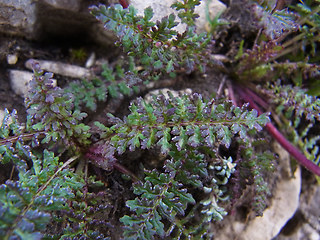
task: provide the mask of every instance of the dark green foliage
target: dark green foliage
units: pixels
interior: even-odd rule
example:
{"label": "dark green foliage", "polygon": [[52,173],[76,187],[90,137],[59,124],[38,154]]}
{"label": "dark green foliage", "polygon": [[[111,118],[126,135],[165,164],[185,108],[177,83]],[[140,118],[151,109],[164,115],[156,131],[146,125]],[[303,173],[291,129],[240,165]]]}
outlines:
{"label": "dark green foliage", "polygon": [[[107,95],[114,98],[118,98],[122,95],[126,96],[130,96],[134,93],[139,92],[139,87],[136,85],[142,81],[132,74],[138,74],[132,57],[128,57],[128,61],[121,61],[113,68],[105,64],[101,66],[103,70],[100,77],[96,76],[91,79],[84,79],[75,81],[71,83],[65,88],[64,87],[65,96],[72,96],[73,108],[79,111],[84,107],[88,108],[92,111],[96,111],[98,102],[107,102]],[[124,65],[128,65],[128,71],[129,73],[125,73]]]}
{"label": "dark green foliage", "polygon": [[10,114],[6,108],[5,113],[5,115],[1,125],[0,132],[0,159],[2,164],[5,164],[10,162],[11,161],[15,162],[13,163],[18,163],[20,159],[19,158],[16,154],[15,146],[20,152],[24,153],[26,150],[25,151],[25,147],[19,140],[18,142],[19,136],[22,136],[24,127],[17,121],[16,114],[17,114],[15,110]]}
{"label": "dark green foliage", "polygon": [[256,16],[259,21],[259,23],[263,29],[263,33],[271,40],[277,39],[278,38],[284,34],[284,33],[294,31],[298,29],[299,25],[297,22],[298,17],[292,12],[286,11],[288,10],[283,10],[279,11],[277,10],[271,13],[271,10],[267,11],[263,8],[259,6],[255,6],[254,9]]}
{"label": "dark green foliage", "polygon": [[[0,186],[0,235],[2,239],[8,239],[14,237],[20,237],[20,239],[42,239],[42,233],[51,219],[51,212],[69,208],[67,200],[74,198],[74,190],[80,189],[83,185],[81,179],[68,169],[65,170],[66,164],[59,163],[59,158],[54,156],[54,154],[45,150],[42,156],[37,157],[31,152],[24,148],[22,153],[17,147],[17,155],[21,159],[17,163],[18,177],[18,181],[8,180]],[[32,160],[32,168],[29,169],[25,160]],[[69,159],[69,163],[75,159]]]}
{"label": "dark green foliage", "polygon": [[[170,73],[185,68],[187,72],[192,72],[197,66],[202,70],[209,61],[210,57],[206,48],[211,38],[204,33],[199,35],[195,33],[194,28],[188,28],[182,35],[173,29],[177,24],[174,13],[168,16],[155,23],[151,21],[154,11],[150,8],[145,9],[143,17],[136,15],[136,11],[132,5],[128,9],[123,9],[121,5],[117,5],[106,8],[104,5],[92,8],[92,12],[104,25],[108,29],[114,31],[117,35],[121,44],[128,55],[135,57],[135,65],[142,65],[145,72],[145,77],[149,74],[155,76],[160,73]],[[193,12],[193,7],[200,1],[185,1],[186,6],[190,8],[181,14],[182,20],[191,24],[194,20],[195,16]],[[180,3],[177,3],[176,8],[181,9]]]}
{"label": "dark green foliage", "polygon": [[[287,12],[287,16],[275,19],[281,30],[280,24],[286,28],[280,31],[277,35],[272,37],[283,49],[278,52],[274,57],[270,58],[268,62],[278,59],[286,55],[287,62],[277,62],[271,65],[271,69],[276,69],[281,75],[276,75],[274,79],[283,78],[283,74],[287,78],[291,79],[296,86],[308,85],[310,89],[310,93],[314,95],[319,95],[319,75],[320,77],[318,62],[319,62],[319,58],[317,42],[319,41],[320,21],[319,12],[320,10],[319,1],[310,0],[312,1],[302,1],[294,6],[289,7],[295,12]],[[264,23],[264,32],[268,31],[273,33],[274,29],[268,25],[269,20]],[[273,15],[285,12],[274,11]],[[291,33],[292,38],[285,38]]]}
{"label": "dark green foliage", "polygon": [[254,187],[255,191],[255,195],[251,203],[252,209],[256,214],[258,216],[262,216],[264,211],[267,206],[267,199],[271,194],[268,185],[267,180],[269,177],[267,176],[270,172],[274,170],[273,166],[274,158],[274,154],[267,152],[257,154],[253,149],[246,149],[243,154],[243,158],[241,164],[243,166],[247,169],[250,169],[250,176],[248,176],[249,181],[251,182]]}
{"label": "dark green foliage", "polygon": [[125,215],[121,220],[125,225],[129,227],[124,236],[128,239],[152,239],[155,234],[161,237],[165,237],[164,225],[161,220],[161,219],[165,217],[173,224],[175,224],[175,219],[176,215],[185,215],[185,210],[188,204],[194,204],[195,201],[190,193],[187,193],[187,189],[182,188],[183,185],[175,180],[175,172],[165,173],[159,174],[156,170],[150,171],[145,171],[146,176],[143,185],[134,185],[134,193],[142,197],[127,201],[127,205],[131,210],[137,213],[131,217]]}
{"label": "dark green foliage", "polygon": [[[127,201],[127,206],[136,213],[131,216],[124,216],[121,220],[126,226],[125,235],[126,239],[153,239],[155,235],[177,239],[183,236],[188,238],[197,237],[202,237],[208,233],[209,222],[213,219],[216,220],[222,220],[222,216],[226,215],[224,208],[218,205],[219,202],[228,200],[222,198],[223,193],[218,187],[227,183],[234,169],[227,164],[227,161],[217,162],[212,168],[208,168],[207,164],[204,160],[204,155],[194,150],[177,151],[176,149],[168,154],[173,158],[166,161],[164,165],[165,170],[162,174],[155,170],[151,171],[144,170],[146,175],[143,185],[140,183],[134,185],[134,193],[140,196],[135,199]],[[197,191],[203,192],[207,197],[200,203],[204,206],[202,208],[195,200],[185,187],[183,190],[182,186],[189,186],[188,189],[198,189]],[[197,220],[193,219],[195,211],[201,211],[202,218]],[[218,180],[218,178],[226,178],[223,183]],[[187,207],[192,205],[192,208],[186,212]],[[204,182],[208,182],[208,186],[202,186]],[[214,175],[209,175],[208,171],[212,171]],[[169,222],[169,226],[164,225]]]}
{"label": "dark green foliage", "polygon": [[[17,121],[15,110],[10,115],[7,110],[0,129],[0,145],[1,164],[13,164],[15,171],[11,171],[16,180],[8,180],[0,186],[0,239],[10,239],[17,237],[21,239],[60,239],[60,237],[75,237],[79,236],[94,240],[98,237],[107,238],[92,226],[110,223],[96,219],[94,213],[104,211],[109,205],[95,206],[101,197],[87,191],[83,192],[83,187],[88,188],[88,184],[92,185],[97,183],[91,179],[85,181],[81,174],[75,174],[68,166],[78,158],[80,153],[63,163],[54,153],[45,149],[43,153],[29,146],[39,146],[38,140],[45,138],[46,134],[52,130],[52,125],[56,121],[66,126],[68,122],[59,114],[74,105],[72,101],[64,102],[67,98],[61,89],[52,87],[49,74],[44,75],[37,68],[33,82],[35,87],[28,100],[32,109],[29,113],[34,113],[34,119],[44,116],[42,120],[47,127],[41,131],[37,128],[38,122],[21,124]],[[72,138],[77,136],[77,126],[73,124],[74,134],[59,136],[59,139],[49,139],[49,144],[60,140],[69,144],[73,142]],[[62,232],[48,233],[47,225],[53,226],[57,221],[68,226]],[[52,102],[41,102],[41,93],[54,95]],[[57,107],[63,111],[48,113],[55,102]],[[74,146],[70,145],[68,150],[74,151]],[[44,107],[47,112],[41,111]],[[61,217],[62,212],[66,213]],[[87,144],[87,140],[82,143]],[[75,140],[74,143],[80,144]]]}
{"label": "dark green foliage", "polygon": [[[319,1],[315,0],[309,0],[305,1],[302,1],[294,7],[292,7],[299,15],[300,19],[300,23],[299,34],[293,39],[288,41],[286,45],[293,52],[288,57],[289,59],[298,60],[304,62],[311,63],[314,71],[309,71],[307,77],[301,77],[304,81],[298,82],[297,86],[301,86],[303,82],[307,82],[309,90],[308,93],[316,96],[320,96],[320,76],[318,63],[319,61],[319,47],[318,43],[320,38],[319,31],[320,33],[320,8]],[[304,73],[303,76],[307,76]],[[303,73],[306,71],[302,71]]]}
{"label": "dark green foliage", "polygon": [[283,127],[286,131],[290,140],[301,148],[308,159],[319,165],[320,161],[319,147],[320,137],[318,134],[313,134],[313,129],[316,129],[316,125],[320,123],[320,100],[315,97],[307,95],[305,90],[296,87],[292,88],[291,86],[281,86],[279,82],[268,87],[268,91],[266,91],[272,103],[277,105],[276,110],[278,115],[285,124]]}
{"label": "dark green foliage", "polygon": [[[107,84],[107,86],[108,94],[112,97],[116,98],[120,96],[121,94],[125,96],[130,96],[133,92],[137,93],[139,90],[138,86],[135,85],[141,81],[132,75],[137,75],[137,71],[132,57],[128,57],[128,73],[125,73],[125,71],[123,67],[124,63],[123,62],[116,65],[115,70],[110,67],[106,65],[102,65],[103,71],[101,74],[104,80]],[[126,82],[122,80],[125,78]]]}
{"label": "dark green foliage", "polygon": [[[274,19],[280,30],[275,36],[269,36],[267,31],[277,32],[268,22],[273,22],[269,20],[264,23],[264,33],[257,38],[252,50],[243,51],[243,41],[236,59],[240,60],[236,68],[236,80],[243,82],[254,81],[267,81],[267,83],[275,83],[281,80],[283,83],[300,86],[294,90],[297,97],[293,97],[295,94],[278,94],[271,98],[276,99],[274,107],[283,109],[283,105],[281,101],[289,101],[294,105],[285,107],[289,112],[295,109],[300,113],[288,120],[284,117],[275,116],[278,125],[282,127],[287,133],[289,138],[294,145],[286,141],[280,135],[277,137],[279,142],[282,141],[282,146],[286,145],[287,150],[292,153],[295,152],[294,157],[302,164],[312,166],[314,172],[320,173],[320,168],[317,167],[319,161],[317,144],[319,139],[319,134],[312,134],[311,128],[318,129],[314,126],[320,122],[308,119],[308,117],[319,113],[309,111],[305,112],[299,108],[307,102],[316,102],[315,98],[310,98],[301,87],[310,87],[308,93],[318,95],[318,86],[320,73],[319,60],[316,56],[317,48],[317,43],[319,39],[319,6],[318,1],[302,1],[293,8],[297,13],[290,13],[292,19],[279,18]],[[242,97],[254,104],[259,108],[267,110],[267,104],[265,100],[258,95],[252,95],[248,98],[241,93]],[[285,88],[284,93],[293,87],[278,86],[279,90],[274,84],[271,84],[274,91],[276,92]],[[263,14],[271,16],[267,7]],[[270,132],[276,132],[276,130],[269,124]],[[299,146],[303,153],[296,149],[294,144]],[[307,117],[306,121],[299,121],[305,117]],[[279,11],[272,11],[272,16]],[[308,159],[315,162],[314,166]],[[271,40],[265,42],[266,38]],[[278,114],[283,115],[278,110]]]}
{"label": "dark green foliage", "polygon": [[97,101],[105,102],[107,97],[107,91],[106,84],[101,80],[97,78],[95,78],[91,80],[86,80],[84,79],[79,81],[75,81],[71,83],[70,83],[68,87],[64,89],[66,93],[71,93],[74,97],[73,101],[74,105],[74,108],[80,111],[81,110],[83,106],[88,108],[93,111],[95,111],[97,107]]}
{"label": "dark green foliage", "polygon": [[318,63],[319,59],[317,52],[317,44],[319,37],[320,26],[319,15],[320,10],[318,1],[303,1],[295,6],[290,6],[294,11],[281,10],[283,11],[274,10],[269,1],[259,1],[264,6],[263,8],[257,5],[253,7],[255,14],[259,21],[258,27],[263,29],[262,34],[258,36],[252,50],[243,51],[241,47],[236,59],[242,57],[236,69],[236,72],[241,80],[246,79],[273,81],[280,79],[290,79],[290,84],[292,83],[300,87],[306,84],[310,89],[309,94],[318,95],[318,90],[320,71]]}
{"label": "dark green foliage", "polygon": [[274,41],[267,42],[263,42],[259,45],[255,45],[252,50],[248,50],[244,53],[239,53],[236,57],[240,60],[236,70],[237,75],[240,80],[245,80],[251,79],[258,80],[263,79],[266,77],[270,77],[270,73],[274,67],[273,64],[269,64],[270,60],[277,56],[277,55],[283,48]]}
{"label": "dark green foliage", "polygon": [[46,135],[42,142],[43,143],[47,143],[52,140],[54,142],[62,139],[70,141],[72,137],[76,137],[78,142],[87,143],[87,138],[91,135],[88,133],[89,127],[79,122],[88,115],[86,113],[82,113],[78,110],[73,110],[74,105],[73,103],[73,95],[64,92],[61,88],[55,87],[52,79],[53,73],[43,73],[38,64],[34,62],[34,77],[30,84],[31,90],[28,97],[25,101],[27,109],[28,117],[32,124],[32,129],[39,131],[45,131]]}
{"label": "dark green foliage", "polygon": [[[191,72],[199,71],[203,73],[206,67],[212,66],[211,45],[211,35],[196,33],[194,8],[201,2],[197,0],[182,0],[171,5],[178,11],[178,16],[187,28],[182,34],[173,29],[178,24],[174,13],[156,22],[152,22],[153,12],[151,8],[145,9],[143,16],[137,16],[136,11],[132,6],[123,10],[122,5],[91,7],[92,12],[107,28],[115,33],[128,58],[116,63],[115,68],[104,64],[101,76],[74,82],[64,89],[54,86],[51,73],[45,73],[34,63],[34,77],[30,85],[31,89],[25,101],[28,115],[25,125],[17,121],[15,111],[6,114],[0,129],[0,162],[14,168],[11,175],[0,187],[0,237],[4,239],[110,239],[113,231],[122,223],[123,229],[119,229],[125,239],[212,239],[210,224],[223,219],[237,202],[241,202],[245,190],[252,190],[251,210],[261,216],[267,204],[270,193],[268,181],[275,164],[274,155],[269,150],[262,134],[257,136],[264,126],[270,127],[268,114],[258,114],[258,110],[249,110],[246,104],[236,108],[233,102],[223,99],[204,99],[199,93],[177,96],[160,94],[149,100],[139,97],[131,102],[129,107],[130,113],[121,119],[109,113],[104,123],[96,122],[92,129],[83,123],[88,113],[81,112],[84,107],[92,111],[99,111],[98,102],[108,103],[106,96],[121,99],[139,93],[139,83],[176,76],[189,77]],[[319,25],[319,7],[314,5],[314,0],[296,5],[296,13],[274,11],[270,8],[264,9],[256,6],[255,13],[260,19],[259,28],[263,28],[262,34],[258,36],[251,49],[242,49],[249,44],[242,41],[238,54],[224,67],[212,70],[217,71],[223,69],[230,79],[237,81],[238,94],[247,93],[254,103],[268,111],[268,104],[275,109],[277,123],[287,134],[292,142],[299,146],[307,157],[319,165],[319,134],[311,134],[320,120],[320,104],[317,98],[308,96],[303,89],[271,83],[278,79],[290,80],[300,87],[310,78],[311,84],[317,83],[319,68],[317,64],[317,45]],[[151,151],[162,157],[154,163],[146,164],[143,171],[133,165],[145,160],[135,156]],[[252,85],[256,81],[262,82],[267,79],[270,83],[265,89],[259,88],[248,90],[243,85]],[[130,176],[133,183],[133,193],[127,180],[119,180],[114,173],[115,169]],[[282,57],[299,52],[292,62],[282,61]],[[270,99],[268,103],[263,101],[254,90]],[[96,181],[92,175],[97,175],[107,182]],[[121,194],[122,201],[115,203]],[[124,209],[124,201],[129,209]],[[121,214],[121,219],[113,219]],[[291,42],[290,33],[294,36]],[[307,48],[306,53],[300,51]]]}
{"label": "dark green foliage", "polygon": [[127,148],[132,151],[137,148],[148,149],[156,145],[160,146],[162,154],[167,154],[174,146],[179,151],[187,147],[193,147],[195,148],[200,146],[217,147],[219,142],[229,148],[232,137],[238,133],[241,139],[246,139],[248,129],[259,130],[268,122],[268,118],[264,115],[257,116],[257,111],[245,111],[245,107],[241,108],[234,107],[229,101],[223,104],[215,104],[212,102],[205,103],[200,94],[193,94],[192,97],[186,95],[174,98],[172,95],[168,100],[164,95],[160,95],[150,103],[145,102],[142,98],[138,98],[137,103],[132,103],[130,107],[131,114],[122,120],[109,114],[109,118],[114,125],[110,128],[106,129],[104,134],[107,139],[110,135],[111,144],[120,155],[125,152]]}
{"label": "dark green foliage", "polygon": [[[180,224],[189,216],[186,216],[186,209],[190,204],[194,206],[195,200],[184,186],[191,186],[201,189],[202,185],[200,178],[208,177],[206,170],[207,164],[202,160],[203,156],[195,151],[176,151],[169,152],[172,159],[166,161],[164,165],[165,170],[162,174],[155,170],[151,171],[144,170],[146,175],[143,184],[139,183],[134,186],[134,194],[141,195],[134,200],[127,201],[127,206],[136,213],[131,216],[124,216],[121,220],[126,226],[125,237],[131,239],[153,239],[155,234],[159,236],[166,237],[170,236],[178,239],[182,235],[192,237],[194,229],[186,229],[184,224]],[[166,221],[170,223],[170,226],[165,226]]]}
{"label": "dark green foliage", "polygon": [[[52,219],[51,226],[54,226],[64,224],[65,228],[61,229],[57,227],[57,231],[47,231],[44,239],[59,239],[63,238],[68,239],[110,239],[107,234],[113,226],[109,221],[108,216],[112,210],[112,206],[104,200],[110,195],[106,191],[94,192],[89,192],[88,187],[98,189],[102,187],[103,183],[95,180],[92,176],[89,178],[85,178],[86,183],[82,188],[75,191],[75,195],[72,202],[70,202],[69,207],[62,211],[58,211],[53,214]],[[104,217],[100,218],[102,214]],[[103,230],[104,234],[100,232]]]}
{"label": "dark green foliage", "polygon": [[169,155],[173,158],[165,162],[164,167],[165,172],[170,172],[175,171],[176,176],[175,177],[178,181],[183,183],[188,186],[191,186],[195,188],[201,188],[204,186],[202,180],[208,177],[207,167],[207,163],[204,158],[204,154],[196,150],[189,150],[191,149],[181,151],[177,151],[175,148],[174,151],[170,151]]}
{"label": "dark green foliage", "polygon": [[308,0],[306,1],[302,1],[292,8],[296,11],[300,18],[300,25],[301,23],[300,30],[301,34],[298,35],[298,40],[301,41],[299,45],[302,49],[300,50],[306,50],[306,48],[309,44],[311,47],[311,51],[305,51],[313,57],[312,60],[320,59],[316,56],[318,50],[316,42],[320,39],[318,34],[320,29],[320,20],[319,11],[320,13],[319,1],[315,0]]}
{"label": "dark green foliage", "polygon": [[[257,116],[256,111],[249,111],[244,108],[234,107],[229,101],[222,104],[211,102],[204,102],[200,94],[194,94],[190,97],[186,95],[174,98],[170,92],[168,99],[163,95],[158,95],[149,103],[139,97],[136,102],[130,105],[130,114],[122,120],[109,114],[110,121],[115,125],[109,128],[97,124],[101,130],[101,137],[112,146],[104,157],[111,160],[113,151],[117,151],[120,155],[128,150],[133,151],[138,148],[149,149],[156,146],[160,147],[162,154],[169,154],[172,159],[164,164],[165,171],[161,173],[157,171],[145,171],[146,176],[143,182],[134,186],[135,192],[139,197],[126,203],[132,211],[135,211],[135,215],[122,217],[122,222],[128,227],[124,237],[131,239],[153,239],[153,235],[169,236],[174,229],[178,229],[179,235],[183,234],[187,237],[193,236],[194,229],[190,232],[178,224],[175,219],[182,219],[189,204],[194,205],[195,201],[191,194],[182,186],[189,186],[200,189],[205,188],[210,197],[202,202],[204,206],[202,210],[205,220],[199,224],[199,231],[201,225],[211,220],[221,220],[226,213],[223,208],[217,205],[218,199],[223,199],[224,192],[219,187],[225,185],[234,170],[231,160],[227,161],[219,161],[212,165],[212,175],[208,175],[207,165],[199,151],[204,152],[207,157],[217,157],[212,149],[216,148],[221,144],[228,148],[234,135],[239,135],[238,142],[248,147],[248,132],[257,132],[268,122],[268,117],[264,115]],[[202,182],[205,177],[211,179],[208,186],[204,186]],[[99,164],[100,160],[91,156],[91,161]],[[164,221],[170,221],[170,227],[165,227]]]}
{"label": "dark green foliage", "polygon": [[188,26],[189,27],[195,26],[195,22],[194,22],[197,17],[199,17],[198,15],[194,13],[194,10],[196,6],[200,4],[200,0],[185,0],[178,2],[178,1],[171,6],[172,8],[177,10],[178,12],[179,10],[178,15],[182,22],[182,23],[186,23]]}

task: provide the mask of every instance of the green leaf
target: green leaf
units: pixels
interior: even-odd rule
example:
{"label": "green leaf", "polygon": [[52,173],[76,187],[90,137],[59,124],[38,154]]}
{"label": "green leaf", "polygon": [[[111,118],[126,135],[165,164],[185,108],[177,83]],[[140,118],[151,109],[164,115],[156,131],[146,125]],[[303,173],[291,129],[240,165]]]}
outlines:
{"label": "green leaf", "polygon": [[157,144],[160,145],[161,149],[161,153],[163,154],[167,154],[170,151],[171,145],[169,142],[171,138],[170,133],[170,128],[167,128],[163,129],[160,133],[159,130],[157,134],[159,133],[163,134],[163,135],[160,139]]}
{"label": "green leaf", "polygon": [[158,60],[154,62],[154,66],[155,70],[161,69],[163,66],[163,64],[161,60]]}
{"label": "green leaf", "polygon": [[167,64],[166,68],[166,72],[169,73],[173,71],[174,69],[173,65],[173,61],[171,58]]}
{"label": "green leaf", "polygon": [[17,229],[13,232],[16,234],[22,239],[20,240],[41,240],[43,236],[40,232],[27,233],[19,229]]}
{"label": "green leaf", "polygon": [[147,7],[149,8],[145,8],[144,11],[144,19],[146,22],[151,20],[151,19],[153,16],[154,15],[153,10],[151,7]]}

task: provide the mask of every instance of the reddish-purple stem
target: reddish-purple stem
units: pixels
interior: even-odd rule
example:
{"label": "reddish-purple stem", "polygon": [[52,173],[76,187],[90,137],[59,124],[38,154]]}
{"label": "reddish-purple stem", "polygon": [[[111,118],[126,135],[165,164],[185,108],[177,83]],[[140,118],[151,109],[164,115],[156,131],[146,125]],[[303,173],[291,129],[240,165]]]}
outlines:
{"label": "reddish-purple stem", "polygon": [[126,7],[127,9],[129,5],[127,0],[119,0],[119,2],[125,10]]}
{"label": "reddish-purple stem", "polygon": [[266,128],[271,135],[279,142],[281,146],[289,152],[299,163],[310,171],[319,176],[320,176],[320,167],[311,161],[306,158],[304,154],[303,154],[285,138],[277,129],[272,123],[267,123]]}
{"label": "reddish-purple stem", "polygon": [[133,181],[133,182],[137,182],[141,180],[133,173],[122,165],[117,163],[113,163],[113,167],[119,171],[120,172],[126,175],[131,177]]}
{"label": "reddish-purple stem", "polygon": [[[320,176],[320,167],[305,157],[306,156],[302,153],[285,138],[277,129],[272,123],[266,123],[266,128],[271,135],[278,141],[281,146],[303,166],[313,173],[319,176]],[[239,88],[239,93],[241,97],[244,100],[249,103],[252,108],[257,110],[259,115],[263,113],[259,106],[255,103],[263,101],[259,96],[255,94],[250,90],[245,90],[241,88]]]}
{"label": "reddish-purple stem", "polygon": [[263,100],[263,99],[250,89],[249,88],[245,88],[244,91],[258,104],[265,109],[268,109],[269,106],[268,103]]}
{"label": "reddish-purple stem", "polygon": [[228,93],[229,97],[233,104],[233,105],[237,107],[238,106],[234,93],[232,85],[229,80],[228,82],[227,80],[227,85]]}

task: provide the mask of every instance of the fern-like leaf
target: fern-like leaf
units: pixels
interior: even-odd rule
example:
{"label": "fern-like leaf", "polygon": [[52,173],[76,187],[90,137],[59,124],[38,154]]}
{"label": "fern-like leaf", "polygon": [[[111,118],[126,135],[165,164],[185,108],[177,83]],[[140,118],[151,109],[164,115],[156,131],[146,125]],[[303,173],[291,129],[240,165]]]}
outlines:
{"label": "fern-like leaf", "polygon": [[[126,53],[131,56],[135,57],[135,61],[137,65],[142,64],[146,75],[150,74],[155,76],[161,73],[170,73],[184,67],[188,72],[193,71],[197,65],[201,70],[208,63],[210,58],[205,48],[209,43],[212,38],[204,33],[199,35],[195,33],[194,28],[187,29],[182,35],[173,29],[177,24],[174,13],[166,17],[155,23],[151,21],[153,14],[153,10],[149,8],[144,9],[144,16],[138,16],[134,7],[130,5],[129,8],[123,9],[120,4],[108,7],[101,5],[98,7],[92,7],[92,14],[103,23],[106,28],[116,33]],[[188,1],[188,5],[193,7],[184,13],[180,14],[183,20],[191,25],[195,16],[193,15],[194,1]],[[174,6],[179,9],[183,6]]]}
{"label": "fern-like leaf", "polygon": [[[83,184],[77,176],[65,167],[77,158],[70,159],[67,163],[63,165],[58,162],[59,158],[49,151],[45,150],[40,158],[36,157],[32,152],[27,151],[27,155],[18,152],[20,160],[17,169],[19,172],[19,179],[16,181],[8,180],[0,186],[0,235],[2,239],[7,239],[17,237],[24,239],[41,239],[44,231],[51,218],[51,212],[69,208],[66,202],[74,197],[73,191],[81,188]],[[29,171],[25,159],[31,160],[33,164]]]}
{"label": "fern-like leaf", "polygon": [[134,186],[134,193],[142,197],[127,201],[127,205],[131,210],[136,212],[136,215],[122,217],[121,220],[126,226],[129,226],[125,232],[126,239],[153,239],[155,234],[162,237],[166,236],[162,218],[164,217],[172,223],[174,223],[176,215],[184,215],[186,207],[190,203],[194,205],[195,201],[190,193],[187,193],[186,189],[182,188],[183,185],[175,180],[175,172],[163,173],[159,173],[155,170],[151,171],[145,171],[146,176],[144,184],[138,184]]}
{"label": "fern-like leaf", "polygon": [[292,88],[291,86],[281,86],[277,83],[269,86],[269,91],[266,91],[270,98],[272,103],[276,104],[276,111],[279,116],[282,116],[282,120],[286,123],[286,130],[289,137],[292,142],[300,147],[307,158],[320,166],[319,142],[320,138],[318,134],[314,134],[312,130],[320,120],[320,100],[313,96],[306,95],[306,90],[296,87]]}
{"label": "fern-like leaf", "polygon": [[263,33],[267,36],[266,37],[272,40],[279,38],[280,36],[286,32],[293,31],[297,30],[299,26],[297,22],[298,17],[293,12],[289,12],[288,10],[275,11],[272,13],[269,11],[264,10],[262,7],[256,5],[253,9],[259,21],[260,26],[264,29]]}
{"label": "fern-like leaf", "polygon": [[46,135],[42,142],[47,143],[51,140],[55,142],[62,139],[66,141],[70,140],[72,136],[77,137],[77,141],[86,144],[88,143],[89,132],[89,126],[79,122],[87,116],[87,114],[75,109],[73,112],[73,98],[72,94],[65,93],[61,88],[53,86],[52,73],[43,73],[38,64],[34,62],[33,66],[34,70],[34,77],[30,84],[31,89],[28,96],[25,101],[29,118],[32,124],[32,128],[37,131],[45,131]]}
{"label": "fern-like leaf", "polygon": [[156,145],[160,146],[162,154],[167,154],[171,149],[176,147],[178,151],[188,147],[195,147],[203,146],[212,147],[218,144],[222,144],[229,148],[231,140],[235,134],[239,134],[241,139],[246,139],[247,133],[250,129],[258,131],[268,122],[268,118],[265,114],[258,116],[255,110],[249,111],[244,108],[234,107],[229,101],[222,104],[215,104],[212,102],[204,102],[200,94],[194,94],[191,96],[173,97],[172,94],[168,100],[162,95],[158,96],[153,102],[149,103],[145,102],[142,98],[138,98],[137,102],[130,105],[130,114],[122,120],[115,117],[109,114],[110,120],[115,123],[111,128],[107,128],[107,134],[110,138],[111,145],[121,154],[128,149],[132,151],[138,148],[147,149]]}

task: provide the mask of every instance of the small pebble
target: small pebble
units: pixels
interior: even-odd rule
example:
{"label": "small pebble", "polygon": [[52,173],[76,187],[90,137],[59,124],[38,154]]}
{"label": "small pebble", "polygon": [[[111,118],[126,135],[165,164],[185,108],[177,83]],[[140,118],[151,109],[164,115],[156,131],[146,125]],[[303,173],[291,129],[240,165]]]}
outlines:
{"label": "small pebble", "polygon": [[96,56],[94,52],[92,52],[86,62],[85,65],[86,68],[89,68],[93,66],[95,62]]}
{"label": "small pebble", "polygon": [[9,65],[13,65],[17,63],[18,59],[18,58],[17,54],[8,54],[7,57],[7,62]]}
{"label": "small pebble", "polygon": [[[15,94],[19,95],[22,97],[26,97],[29,90],[28,84],[32,79],[33,78],[33,74],[32,72],[17,70],[10,70],[9,73],[10,82],[12,90],[16,93]],[[55,79],[53,83],[55,87],[57,85],[56,81]]]}
{"label": "small pebble", "polygon": [[57,74],[73,78],[83,78],[90,77],[91,73],[89,69],[75,65],[68,64],[60,62],[44,60],[33,59],[29,59],[25,64],[26,67],[31,70],[32,68],[32,64],[30,64],[34,61],[37,62],[40,66],[41,69]]}

